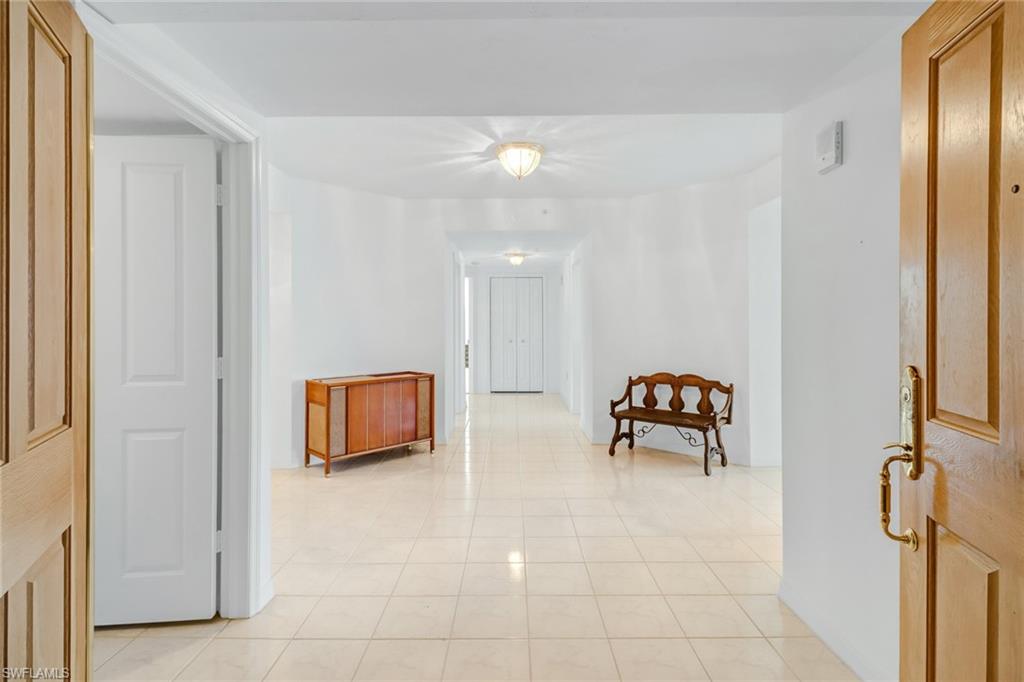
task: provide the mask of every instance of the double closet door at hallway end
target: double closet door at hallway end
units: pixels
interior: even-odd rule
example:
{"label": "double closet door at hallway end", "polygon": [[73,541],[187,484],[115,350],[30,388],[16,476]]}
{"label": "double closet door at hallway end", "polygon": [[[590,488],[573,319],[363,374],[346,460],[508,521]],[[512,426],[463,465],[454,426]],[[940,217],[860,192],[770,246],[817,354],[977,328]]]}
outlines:
{"label": "double closet door at hallway end", "polygon": [[491,392],[543,392],[543,280],[539,277],[495,277],[490,279],[490,324]]}

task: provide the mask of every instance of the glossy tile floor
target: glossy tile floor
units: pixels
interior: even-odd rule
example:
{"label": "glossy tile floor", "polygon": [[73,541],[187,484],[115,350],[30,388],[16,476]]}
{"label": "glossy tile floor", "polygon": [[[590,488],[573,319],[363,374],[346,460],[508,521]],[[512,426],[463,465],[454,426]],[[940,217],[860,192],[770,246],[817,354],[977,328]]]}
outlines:
{"label": "glossy tile floor", "polygon": [[605,446],[590,446],[556,396],[473,396],[454,441],[431,455],[423,449],[337,463],[329,480],[318,467],[273,473],[273,544],[276,596],[264,611],[252,619],[97,631],[95,648],[96,678],[103,680],[790,680],[844,680],[856,678],[775,596],[781,572],[781,472],[716,466],[708,479],[694,459],[640,448],[609,458]]}

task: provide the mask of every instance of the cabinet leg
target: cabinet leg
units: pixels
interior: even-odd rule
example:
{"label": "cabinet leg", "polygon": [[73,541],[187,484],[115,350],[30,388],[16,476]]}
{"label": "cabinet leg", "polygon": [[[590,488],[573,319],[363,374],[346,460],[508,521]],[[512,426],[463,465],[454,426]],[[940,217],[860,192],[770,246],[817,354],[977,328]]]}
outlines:
{"label": "cabinet leg", "polygon": [[331,466],[332,462],[329,456],[325,457],[324,464],[324,477],[326,478],[330,476],[331,470]]}
{"label": "cabinet leg", "polygon": [[310,464],[310,454],[308,448],[305,452],[304,459],[304,465],[307,469],[308,468]]}
{"label": "cabinet leg", "polygon": [[430,451],[432,455],[435,451],[435,439],[432,437],[430,440]]}

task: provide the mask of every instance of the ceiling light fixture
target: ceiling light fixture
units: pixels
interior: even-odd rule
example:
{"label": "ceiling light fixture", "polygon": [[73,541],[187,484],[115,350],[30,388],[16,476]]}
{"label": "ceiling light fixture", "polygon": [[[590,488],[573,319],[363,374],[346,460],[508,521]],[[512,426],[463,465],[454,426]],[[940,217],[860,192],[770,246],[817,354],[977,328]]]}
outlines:
{"label": "ceiling light fixture", "polygon": [[544,150],[541,144],[526,142],[511,142],[498,145],[496,152],[498,159],[506,171],[518,179],[521,179],[534,171],[539,166]]}
{"label": "ceiling light fixture", "polygon": [[519,252],[511,252],[504,254],[512,266],[518,266],[522,264],[526,258],[527,254]]}

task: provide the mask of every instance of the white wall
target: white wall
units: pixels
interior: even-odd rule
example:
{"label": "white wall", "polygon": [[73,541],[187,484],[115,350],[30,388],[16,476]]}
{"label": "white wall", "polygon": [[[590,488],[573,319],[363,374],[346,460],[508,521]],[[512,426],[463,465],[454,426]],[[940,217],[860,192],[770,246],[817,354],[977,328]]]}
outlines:
{"label": "white wall", "polygon": [[[744,177],[628,199],[621,220],[594,229],[591,234],[588,292],[592,292],[593,382],[592,386],[593,434],[594,442],[608,442],[615,424],[608,416],[608,401],[621,395],[627,377],[656,372],[693,373],[735,384],[733,424],[722,432],[730,460],[741,465],[749,462],[750,430],[748,371],[747,211],[751,201],[778,195],[778,164],[773,163]],[[674,431],[661,428],[644,439],[644,445],[698,455],[702,450],[688,447]]]}
{"label": "white wall", "polygon": [[[780,596],[864,679],[898,678],[898,619],[899,585],[897,544],[885,539],[878,528],[877,489],[882,444],[897,437],[898,342],[899,338],[898,206],[900,156],[899,35],[893,34],[832,80],[832,90],[788,112],[784,117],[783,164],[783,337],[784,574]],[[827,175],[815,173],[815,134],[833,120],[844,120],[845,164]]]}
{"label": "white wall", "polygon": [[781,418],[782,414],[781,325],[782,292],[781,285],[781,198],[776,198],[749,210],[748,215],[748,288],[750,430],[750,466],[780,466],[782,462]]}
{"label": "white wall", "polygon": [[543,281],[543,333],[544,393],[555,393],[560,391],[560,379],[562,371],[563,297],[562,269],[559,260],[532,261],[528,259],[520,266],[512,266],[508,263],[486,262],[476,266],[467,266],[466,275],[470,278],[473,289],[473,310],[471,322],[474,328],[474,348],[472,348],[473,382],[472,393],[487,393],[491,392],[490,373],[490,277],[540,277]]}

